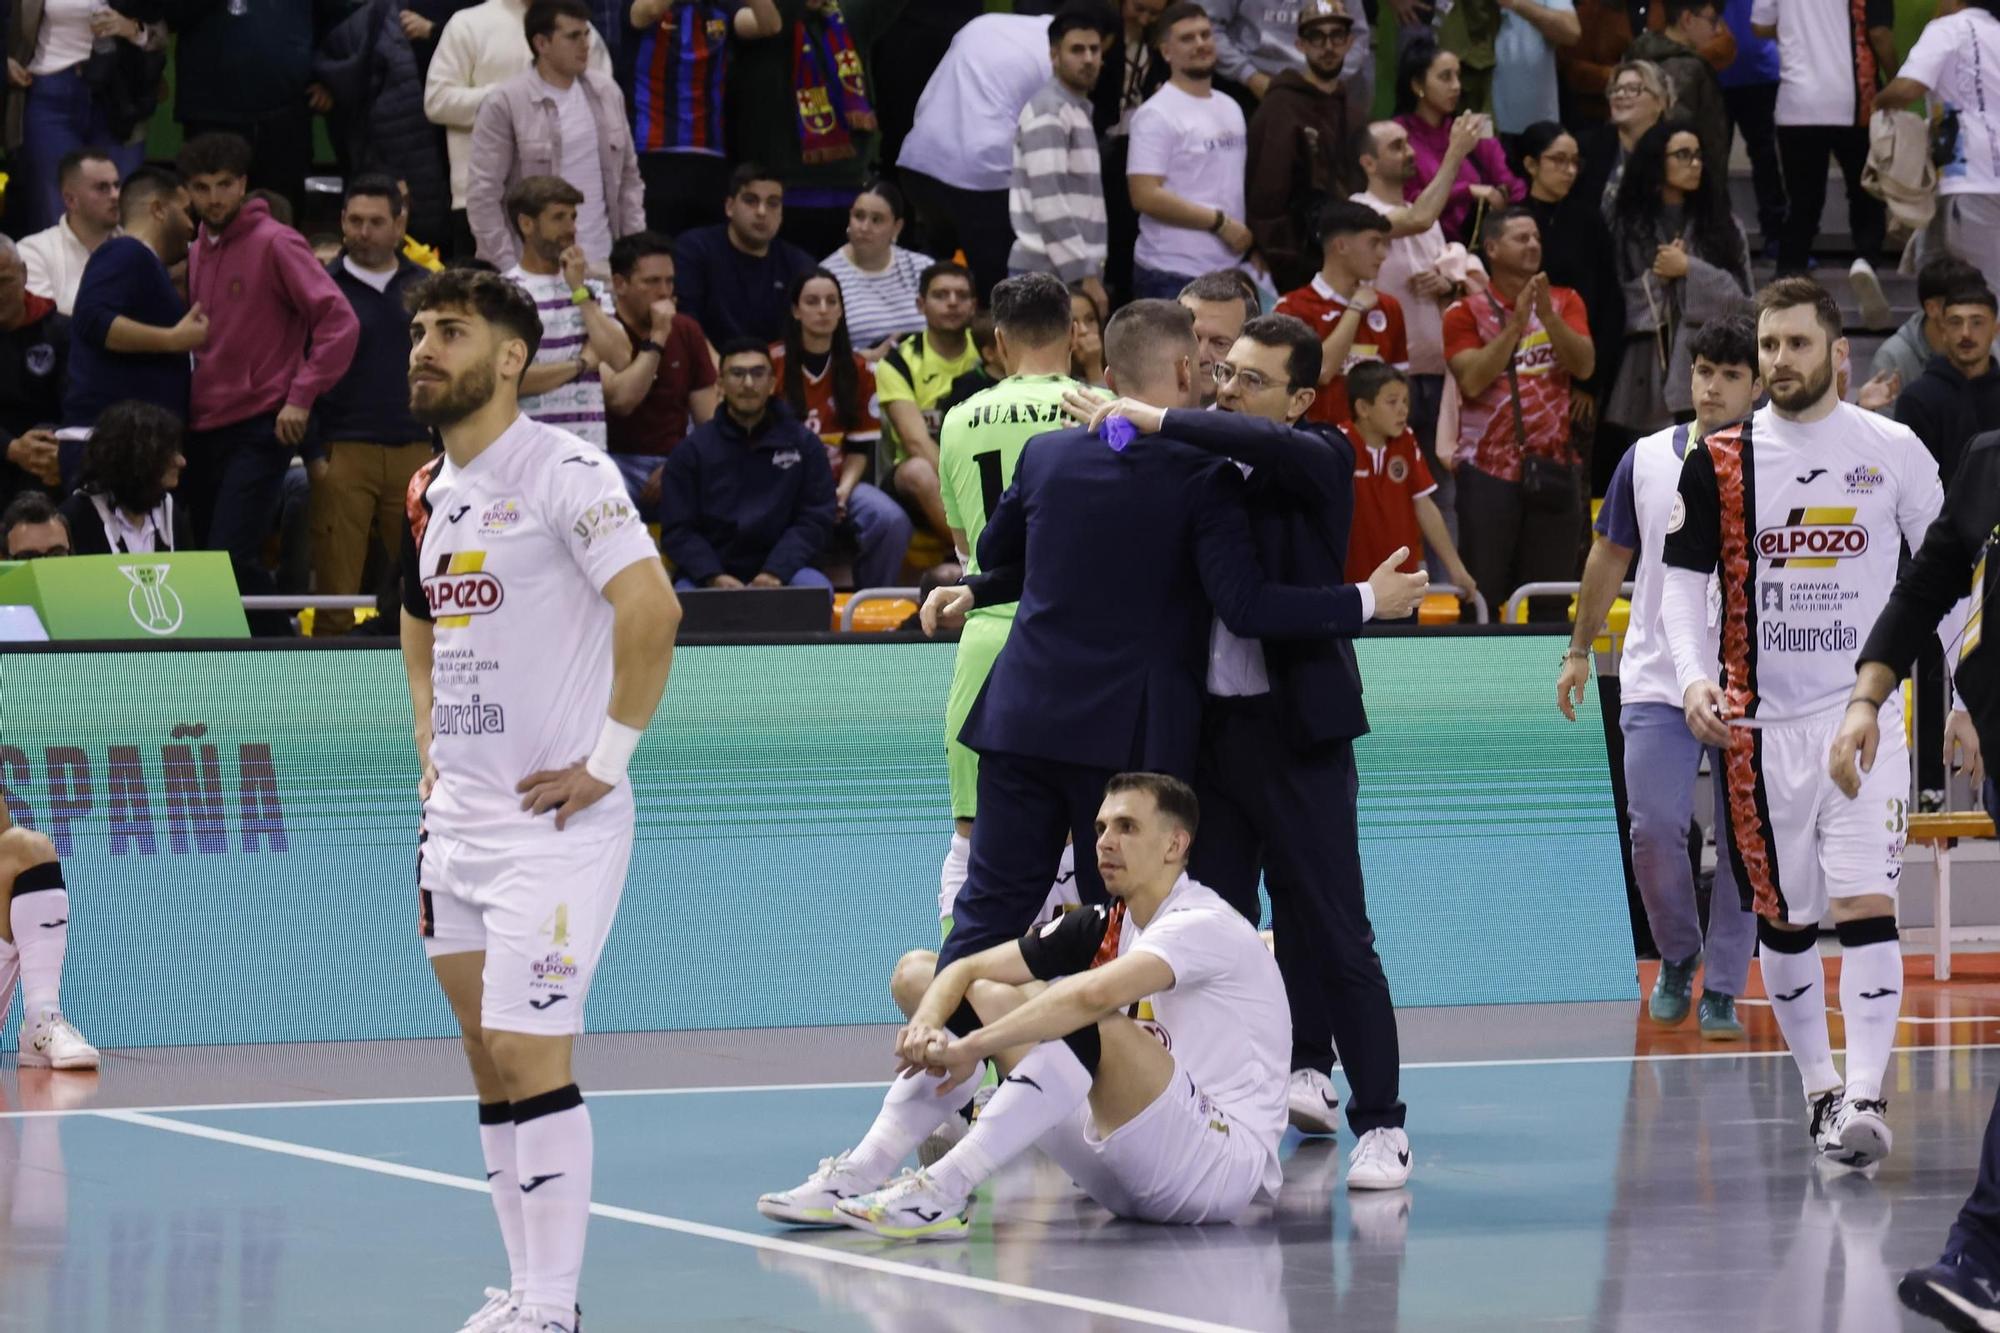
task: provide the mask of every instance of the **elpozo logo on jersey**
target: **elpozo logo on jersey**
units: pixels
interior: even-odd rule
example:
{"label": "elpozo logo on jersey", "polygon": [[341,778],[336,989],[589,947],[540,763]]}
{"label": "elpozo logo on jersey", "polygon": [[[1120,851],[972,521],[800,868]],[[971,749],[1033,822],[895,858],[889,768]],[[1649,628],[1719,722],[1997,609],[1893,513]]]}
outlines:
{"label": "elpozo logo on jersey", "polygon": [[496,576],[483,570],[485,551],[460,551],[441,558],[438,572],[423,579],[422,586],[435,626],[441,628],[458,628],[468,625],[472,616],[487,614],[498,609],[504,602],[504,587]]}
{"label": "elpozo logo on jersey", "polygon": [[1774,568],[1831,568],[1840,560],[1857,557],[1865,553],[1869,545],[1868,529],[1853,522],[1856,511],[1853,507],[1810,507],[1794,511],[1790,521],[1783,525],[1761,529],[1756,536],[1756,554]]}

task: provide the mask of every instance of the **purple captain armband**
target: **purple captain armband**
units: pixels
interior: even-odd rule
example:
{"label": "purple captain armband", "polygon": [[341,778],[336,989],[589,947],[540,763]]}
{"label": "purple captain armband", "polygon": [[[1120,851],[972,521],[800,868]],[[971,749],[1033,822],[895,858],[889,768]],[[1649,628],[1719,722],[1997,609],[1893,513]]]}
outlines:
{"label": "purple captain armband", "polygon": [[1130,420],[1123,417],[1114,416],[1108,418],[1100,425],[1098,433],[1111,450],[1122,453],[1137,437],[1139,433],[1137,428]]}

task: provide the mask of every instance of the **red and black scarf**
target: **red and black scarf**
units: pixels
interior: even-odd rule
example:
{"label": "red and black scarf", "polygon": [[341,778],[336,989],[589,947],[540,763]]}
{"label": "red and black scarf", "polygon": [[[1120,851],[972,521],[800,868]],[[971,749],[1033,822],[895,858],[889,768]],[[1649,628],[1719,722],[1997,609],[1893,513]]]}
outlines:
{"label": "red and black scarf", "polygon": [[877,121],[866,91],[862,61],[846,28],[837,0],[829,0],[819,11],[808,10],[793,26],[794,85],[803,163],[810,165],[852,158],[857,153],[851,134],[876,129]]}

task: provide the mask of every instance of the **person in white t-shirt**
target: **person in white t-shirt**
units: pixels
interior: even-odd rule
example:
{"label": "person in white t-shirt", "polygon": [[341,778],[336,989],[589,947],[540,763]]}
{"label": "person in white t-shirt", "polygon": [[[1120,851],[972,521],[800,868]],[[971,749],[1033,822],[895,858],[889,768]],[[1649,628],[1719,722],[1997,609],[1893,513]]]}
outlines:
{"label": "person in white t-shirt", "polygon": [[1949,253],[1968,262],[1990,277],[2000,271],[2000,6],[1993,0],[1944,0],[1892,81],[1874,98],[1877,109],[1904,109],[1928,97],[1943,105],[1943,132],[1951,145],[1951,159],[1940,169],[1938,187],[1943,246]]}
{"label": "person in white t-shirt", "polygon": [[1213,25],[1207,13],[1192,0],[1181,0],[1163,11],[1153,28],[1162,55],[1171,70],[1170,79],[1133,114],[1129,128],[1128,183],[1132,205],[1139,215],[1139,234],[1134,253],[1133,299],[1173,299],[1198,275],[1236,265],[1252,248],[1253,236],[1244,220],[1248,128],[1239,104],[1212,88],[1217,59]]}
{"label": "person in white t-shirt", "polygon": [[634,356],[631,341],[617,319],[614,297],[603,283],[586,277],[588,260],[577,242],[576,210],[582,196],[572,185],[551,176],[525,178],[509,194],[504,207],[520,241],[520,262],[504,274],[532,297],[542,323],[542,339],[520,388],[522,411],[543,424],[560,427],[604,451],[609,441],[600,366],[622,372]]}
{"label": "person in white t-shirt", "polygon": [[634,837],[634,799],[626,768],[666,686],[681,611],[661,561],[609,458],[570,434],[521,413],[517,394],[543,332],[532,303],[519,287],[493,274],[446,269],[412,293],[411,413],[440,432],[444,453],[417,473],[408,492],[403,543],[401,632],[421,771],[417,890],[423,948],[459,1023],[479,1098],[480,1141],[512,1277],[464,1327],[572,1333],[589,1210],[593,1154],[590,1116],[571,1073],[571,1048],[623,886]]}
{"label": "person in white t-shirt", "polygon": [[[1291,1018],[1280,971],[1254,927],[1213,891],[1187,877],[1185,865],[1200,813],[1192,788],[1165,774],[1127,773],[1110,779],[1097,819],[1095,857],[1113,902],[1068,913],[1023,937],[959,960],[938,973],[896,1040],[900,1071],[866,1137],[792,1189],[759,1197],[760,1214],[799,1226],[846,1225],[892,1239],[952,1239],[966,1234],[972,1190],[1028,1147],[1039,1146],[1093,1199],[1121,1217],[1168,1223],[1227,1222],[1276,1196],[1283,1178],[1276,1150],[1286,1128]],[[904,1158],[968,1099],[970,1079],[985,1059],[993,1059],[1003,1079],[965,1138],[926,1170],[892,1176]]]}
{"label": "person in white t-shirt", "polygon": [[[1697,964],[1706,963],[1698,1024],[1705,1040],[1739,1040],[1745,1034],[1734,1007],[1745,986],[1756,935],[1755,918],[1740,905],[1728,852],[1724,785],[1715,783],[1715,829],[1719,853],[1705,943],[1698,917],[1687,839],[1703,745],[1687,727],[1673,662],[1660,620],[1662,551],[1686,453],[1711,432],[1748,416],[1761,392],[1753,324],[1741,317],[1711,321],[1691,341],[1694,423],[1669,428],[1640,440],[1621,458],[1608,489],[1582,579],[1575,629],[1559,670],[1557,704],[1573,722],[1589,675],[1593,642],[1630,568],[1634,587],[1628,628],[1617,674],[1633,872],[1662,962],[1648,1006],[1652,1020],[1671,1027],[1686,1019]],[[1709,750],[1712,773],[1723,772],[1720,752]],[[1712,662],[1717,655],[1712,633],[1703,655]]]}

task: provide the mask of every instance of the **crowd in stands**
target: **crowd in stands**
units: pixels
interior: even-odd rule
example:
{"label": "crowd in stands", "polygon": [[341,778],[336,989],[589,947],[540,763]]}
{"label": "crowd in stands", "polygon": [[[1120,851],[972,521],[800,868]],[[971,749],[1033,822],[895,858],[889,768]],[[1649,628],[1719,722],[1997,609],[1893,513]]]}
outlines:
{"label": "crowd in stands", "polygon": [[[1165,296],[1191,312],[1204,402],[1243,323],[1272,310],[1304,319],[1324,341],[1310,426],[1346,432],[1357,459],[1356,569],[1408,539],[1440,580],[1497,603],[1523,582],[1576,578],[1590,500],[1637,436],[1689,418],[1689,341],[1707,321],[1742,310],[1760,277],[1845,267],[1861,324],[1883,325],[1891,211],[1864,185],[1876,112],[1928,108],[1935,197],[1913,243],[1922,308],[1849,377],[1848,396],[1912,422],[1944,459],[1972,423],[2000,424],[1989,287],[2000,253],[2000,107],[1989,110],[1980,72],[2000,55],[2000,0],[1945,0],[1899,67],[1889,0],[1464,0],[1434,7],[1402,0],[1017,0],[1008,12],[955,0],[14,0],[0,5],[7,31],[8,240],[0,237],[0,523],[9,555],[204,548],[228,552],[244,593],[385,594],[393,579],[404,491],[434,445],[408,410],[406,288],[443,263],[501,270],[533,296],[545,324],[523,409],[608,451],[683,586],[887,586],[952,575],[957,558],[938,483],[939,428],[948,407],[1006,374],[981,306],[1008,274],[1052,272],[1074,292],[1074,374],[1101,383],[1103,321],[1125,300]],[[1830,161],[1845,174],[1851,254],[1819,248]],[[1745,218],[1732,206],[1729,163],[1751,163]],[[169,119],[181,142],[172,162],[146,158]],[[321,614],[315,633],[347,633],[353,617]],[[316,170],[338,178],[337,197],[306,188]],[[313,167],[316,120],[335,162]]]}

